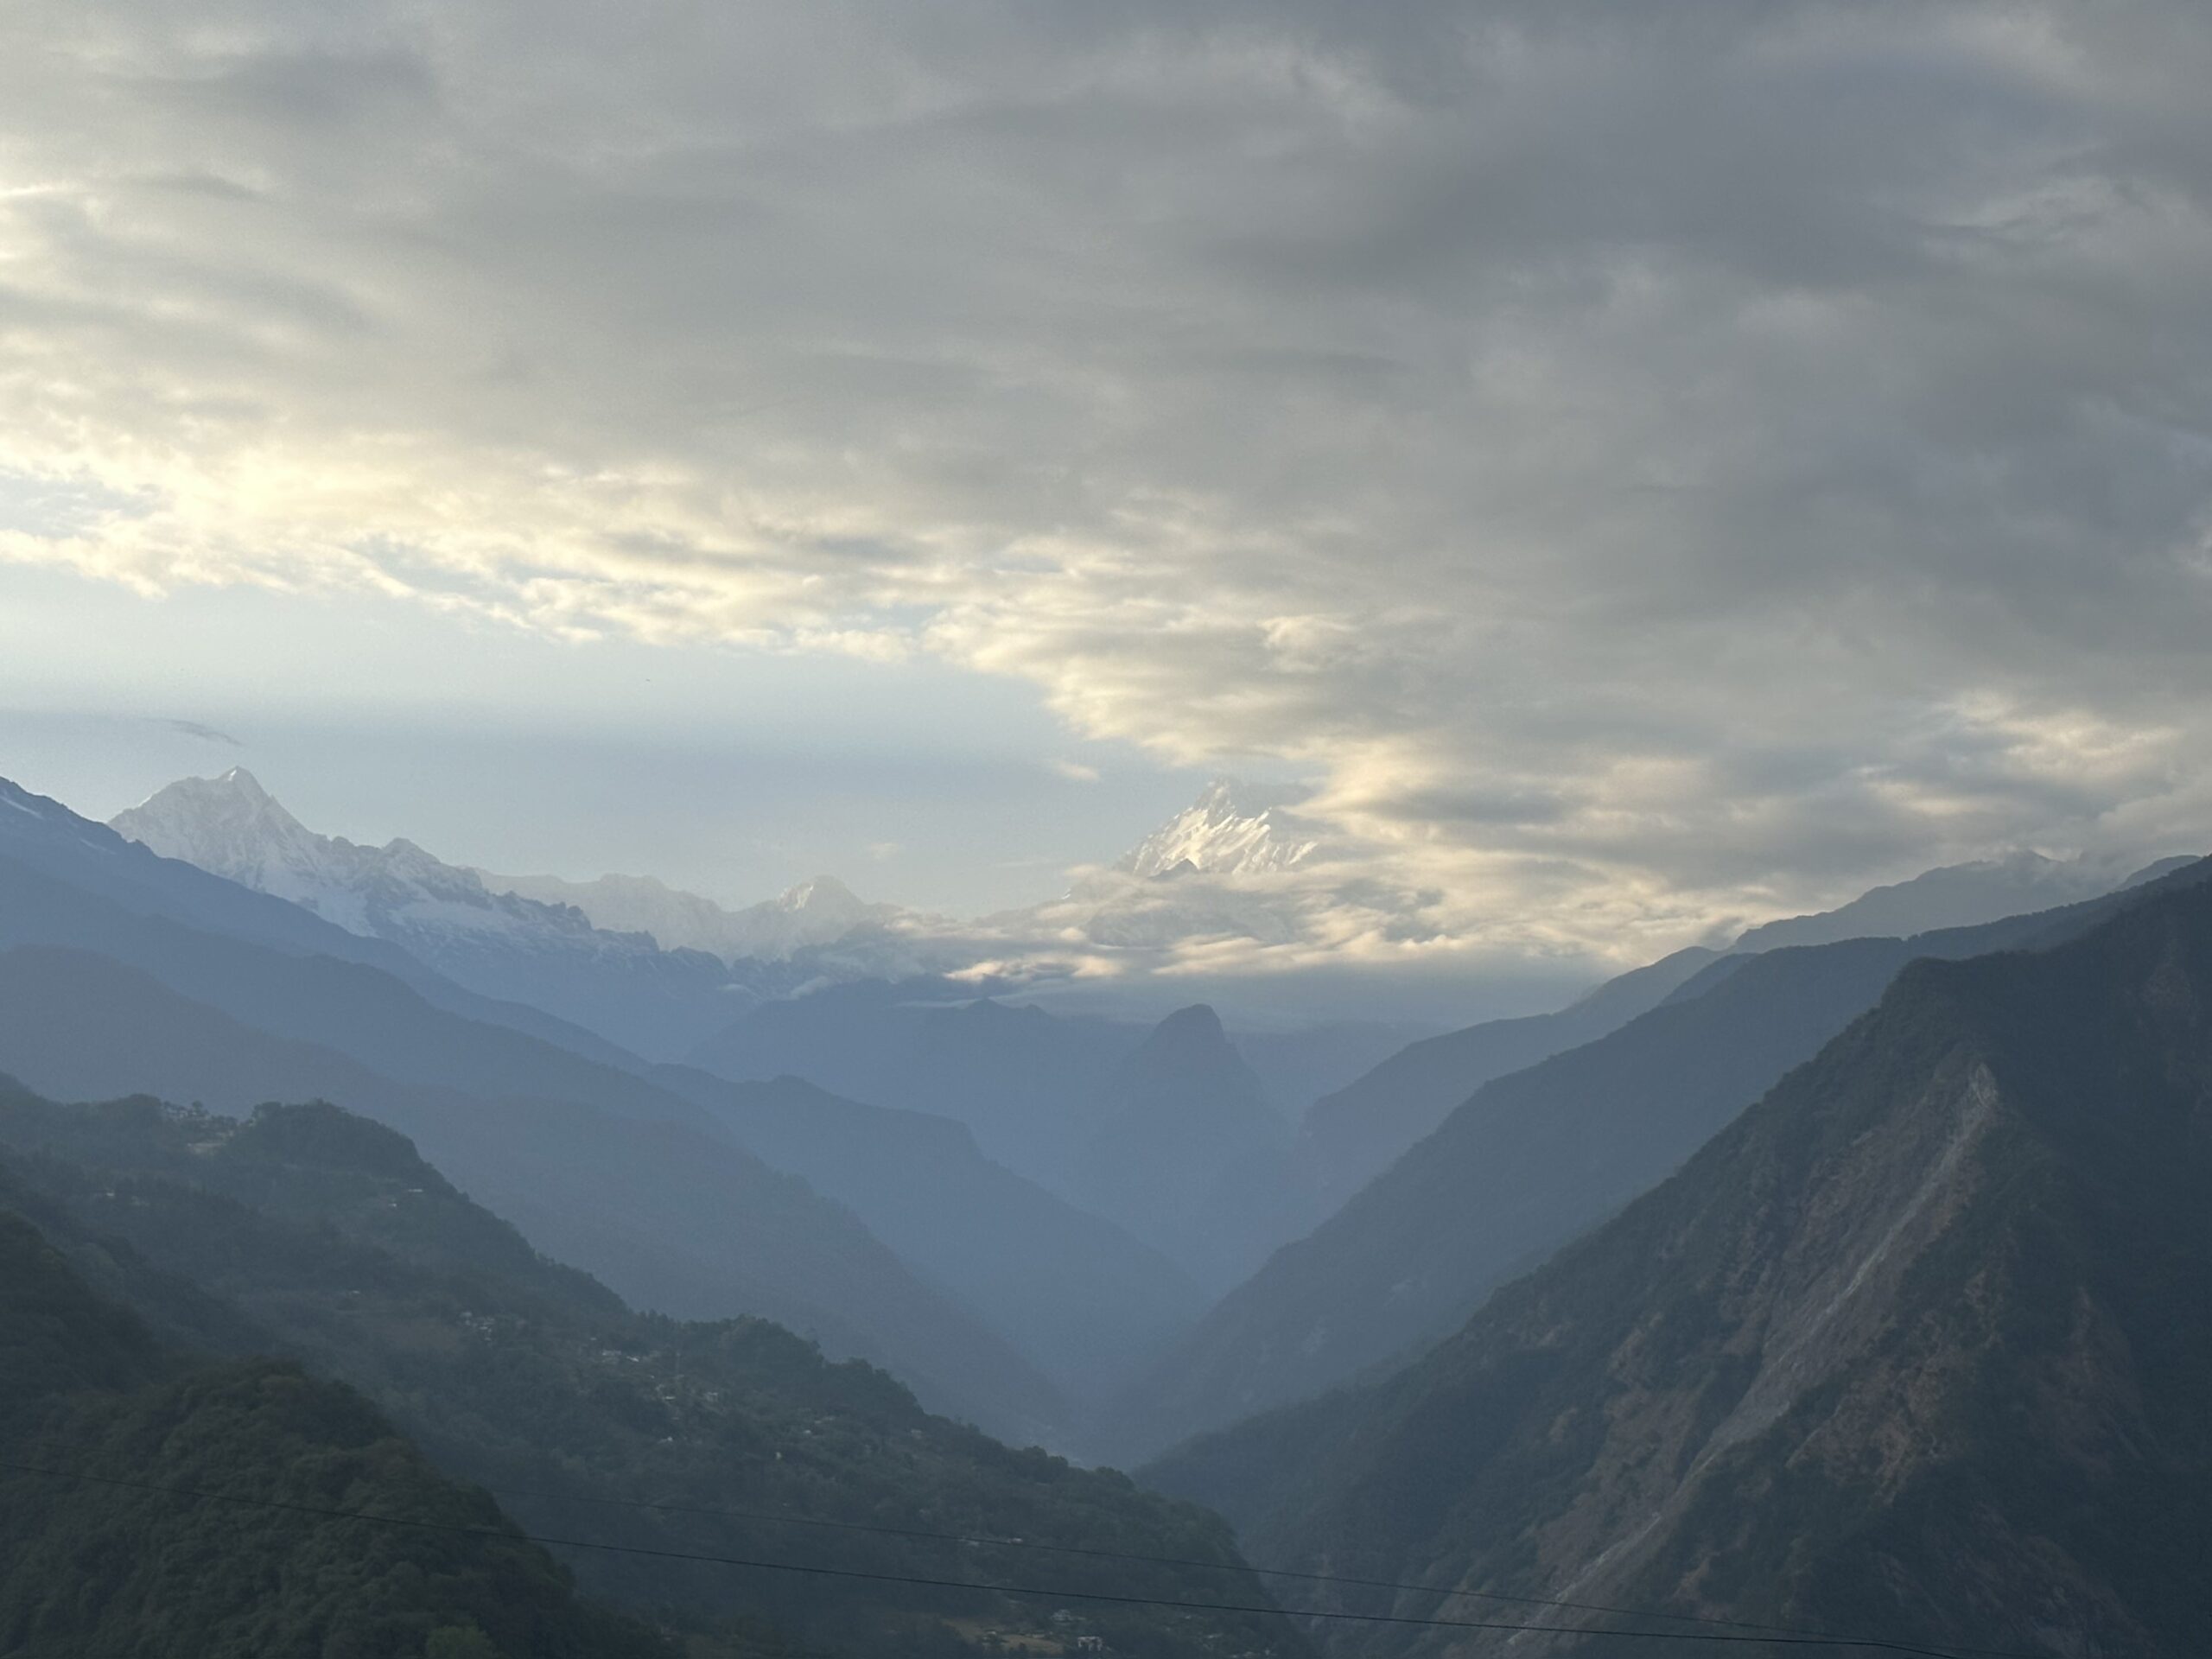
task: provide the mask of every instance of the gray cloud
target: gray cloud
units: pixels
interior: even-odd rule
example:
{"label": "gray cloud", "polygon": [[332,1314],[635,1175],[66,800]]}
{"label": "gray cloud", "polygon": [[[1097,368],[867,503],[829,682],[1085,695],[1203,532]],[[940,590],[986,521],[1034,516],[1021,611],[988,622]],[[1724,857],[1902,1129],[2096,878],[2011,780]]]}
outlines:
{"label": "gray cloud", "polygon": [[151,6],[34,3],[0,18],[0,468],[85,497],[58,529],[0,531],[0,556],[70,563],[151,590],[193,581],[374,588],[555,632],[946,657],[1034,682],[1073,724],[1192,760],[1274,756],[1324,780],[1320,805],[1388,885],[1428,893],[1451,938],[1624,953],[2006,841],[2159,848],[2202,840],[2212,738],[2212,29],[2191,3],[1764,3],[1045,8],[1005,3],[311,8],[239,0],[216,23]]}
{"label": "gray cloud", "polygon": [[199,721],[182,719],[168,719],[161,722],[171,729],[183,734],[228,747],[241,748],[245,747],[239,740],[227,733]]}

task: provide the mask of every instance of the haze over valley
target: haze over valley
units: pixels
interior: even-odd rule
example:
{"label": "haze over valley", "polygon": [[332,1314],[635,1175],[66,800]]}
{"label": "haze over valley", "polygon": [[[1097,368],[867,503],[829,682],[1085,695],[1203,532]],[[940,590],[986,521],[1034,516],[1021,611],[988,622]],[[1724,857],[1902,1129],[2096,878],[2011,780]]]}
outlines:
{"label": "haze over valley", "polygon": [[2000,1659],[2202,1659],[2212,1631],[2212,19],[2181,0],[1245,7],[826,4],[25,4],[0,12],[0,1656],[41,1659],[1650,1659],[1697,1650]]}

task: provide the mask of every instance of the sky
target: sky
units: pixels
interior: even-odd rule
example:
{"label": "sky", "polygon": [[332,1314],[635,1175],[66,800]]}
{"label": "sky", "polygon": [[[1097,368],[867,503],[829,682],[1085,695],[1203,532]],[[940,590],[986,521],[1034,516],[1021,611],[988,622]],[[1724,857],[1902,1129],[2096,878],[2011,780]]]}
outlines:
{"label": "sky", "polygon": [[1217,772],[1306,782],[1343,880],[1394,895],[1391,925],[1315,925],[1300,958],[1628,960],[2002,847],[2148,855],[2205,849],[2212,771],[2212,22],[2196,0],[1749,0],[1201,3],[17,3],[0,25],[0,742],[99,810],[234,751],[162,721],[213,728],[310,823],[493,865],[652,868],[738,899],[823,867],[887,898],[974,910],[1044,895],[1066,867],[1108,860]]}

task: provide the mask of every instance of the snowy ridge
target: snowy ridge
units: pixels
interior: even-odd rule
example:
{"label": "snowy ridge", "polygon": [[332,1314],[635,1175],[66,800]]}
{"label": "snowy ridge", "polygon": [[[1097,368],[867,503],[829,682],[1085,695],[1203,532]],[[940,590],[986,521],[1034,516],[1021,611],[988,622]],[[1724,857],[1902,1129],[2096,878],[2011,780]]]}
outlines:
{"label": "snowy ridge", "polygon": [[242,768],[215,778],[183,779],[113,819],[111,829],[153,851],[302,907],[350,932],[388,942],[473,991],[549,1011],[649,1058],[672,1058],[753,1000],[787,989],[783,969],[754,963],[741,972],[706,952],[662,950],[648,933],[598,929],[580,908],[490,889],[476,871],[444,862],[413,842],[397,838],[379,849],[318,833],[302,824]]}
{"label": "snowy ridge", "polygon": [[1224,779],[1212,783],[1192,806],[1173,818],[1118,862],[1116,868],[1141,878],[1193,873],[1217,875],[1270,874],[1294,868],[1309,859],[1321,846],[1318,827],[1298,818],[1292,809],[1305,791],[1260,789]]}
{"label": "snowy ridge", "polygon": [[731,962],[745,959],[782,962],[807,949],[836,944],[859,931],[893,926],[907,914],[897,906],[862,901],[834,876],[819,875],[771,899],[732,911],[702,895],[674,888],[651,876],[607,874],[589,881],[573,881],[552,875],[508,876],[474,871],[487,887],[543,902],[574,906],[600,928],[651,935],[664,949],[695,949]]}
{"label": "snowy ridge", "polygon": [[406,943],[409,936],[466,931],[499,936],[507,943],[543,947],[551,943],[620,954],[653,949],[650,940],[596,932],[580,911],[491,893],[473,871],[446,864],[412,842],[398,838],[378,849],[318,834],[302,824],[244,768],[234,768],[217,778],[181,779],[111,820],[111,828],[164,856],[177,858],[249,887],[290,900],[353,933]]}

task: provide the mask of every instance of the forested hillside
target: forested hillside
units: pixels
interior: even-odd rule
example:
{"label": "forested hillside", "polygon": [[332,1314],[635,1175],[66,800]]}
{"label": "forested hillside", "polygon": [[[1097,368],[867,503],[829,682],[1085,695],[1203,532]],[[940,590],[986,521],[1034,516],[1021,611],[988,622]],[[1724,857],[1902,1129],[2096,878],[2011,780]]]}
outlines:
{"label": "forested hillside", "polygon": [[[831,1363],[791,1333],[757,1319],[695,1324],[634,1314],[592,1279],[540,1258],[512,1230],[468,1202],[391,1130],[325,1105],[267,1108],[244,1122],[138,1098],[92,1107],[58,1106],[12,1089],[0,1101],[0,1145],[31,1202],[115,1244],[106,1259],[157,1261],[206,1298],[196,1335],[202,1342],[273,1348],[356,1385],[392,1413],[444,1466],[491,1487],[535,1531],[642,1548],[915,1578],[1030,1586],[1071,1593],[1065,1601],[578,1550],[568,1559],[593,1592],[717,1631],[762,1620],[841,1653],[957,1654],[982,1630],[1096,1634],[1122,1653],[1294,1652],[1299,1641],[1280,1620],[1084,1604],[1073,1592],[1266,1605],[1220,1522],[1202,1511],[925,1414],[898,1382],[865,1364]],[[941,1534],[1211,1562],[1182,1568],[950,1541]],[[124,1273],[115,1290],[157,1311],[179,1306],[173,1283]]]}
{"label": "forested hillside", "polygon": [[[359,1395],[277,1361],[195,1362],[157,1342],[136,1317],[97,1296],[55,1247],[21,1216],[0,1207],[0,1651],[29,1659],[124,1659],[155,1652],[217,1659],[665,1659],[672,1651],[646,1628],[579,1601],[566,1571],[519,1536],[491,1499],[443,1477]],[[341,1518],[355,1512],[395,1519],[397,1525]]]}

